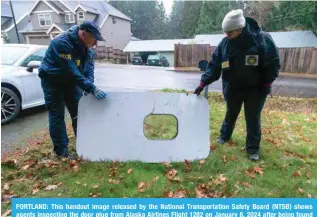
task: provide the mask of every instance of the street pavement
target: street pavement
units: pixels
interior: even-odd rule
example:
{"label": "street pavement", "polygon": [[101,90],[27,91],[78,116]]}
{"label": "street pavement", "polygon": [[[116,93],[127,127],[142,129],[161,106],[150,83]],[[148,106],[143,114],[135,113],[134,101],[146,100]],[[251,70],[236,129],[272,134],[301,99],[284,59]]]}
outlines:
{"label": "street pavement", "polygon": [[[140,91],[159,90],[164,88],[179,89],[185,89],[188,91],[193,91],[199,84],[201,74],[196,72],[179,72],[169,71],[167,68],[142,66],[122,65],[100,64],[96,64],[95,69],[95,84],[106,91]],[[28,139],[38,131],[45,128],[48,128],[48,114],[43,106],[22,112],[20,116],[16,120],[11,123],[1,127],[1,131],[2,153],[8,152],[14,150],[19,147],[18,145],[23,143],[23,141]],[[281,76],[274,82],[273,89],[273,95],[304,97],[317,98],[317,79],[307,78],[298,78],[286,76]],[[222,91],[221,79],[209,86],[209,91],[218,92]],[[67,117],[69,118],[68,112],[66,112]]]}

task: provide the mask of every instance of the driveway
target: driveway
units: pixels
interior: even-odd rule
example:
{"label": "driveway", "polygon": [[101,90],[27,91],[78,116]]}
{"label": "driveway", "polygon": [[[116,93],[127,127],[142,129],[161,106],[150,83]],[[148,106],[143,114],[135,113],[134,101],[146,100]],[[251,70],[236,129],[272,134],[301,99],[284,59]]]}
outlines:
{"label": "driveway", "polygon": [[[168,71],[164,68],[156,67],[122,65],[96,64],[95,69],[95,80],[97,85],[106,91],[143,91],[167,88],[178,89],[185,89],[189,91],[194,90],[199,83],[201,74],[192,72],[178,72]],[[48,128],[48,116],[44,107],[38,107],[40,108],[31,109],[24,112],[13,122],[1,127],[2,132],[2,136],[1,140],[2,144],[2,153],[11,151],[15,149],[33,134],[39,130],[44,128]],[[317,97],[317,79],[295,78],[287,76],[280,76],[274,84],[273,89],[273,95],[305,97]],[[222,87],[220,79],[209,87],[209,91],[221,92]],[[68,112],[66,112],[68,118],[69,117]]]}

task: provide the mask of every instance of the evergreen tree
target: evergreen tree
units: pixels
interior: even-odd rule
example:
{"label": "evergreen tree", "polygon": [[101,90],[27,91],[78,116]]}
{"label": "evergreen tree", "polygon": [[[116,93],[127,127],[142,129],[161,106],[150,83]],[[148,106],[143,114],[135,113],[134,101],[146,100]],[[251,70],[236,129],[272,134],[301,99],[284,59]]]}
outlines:
{"label": "evergreen tree", "polygon": [[198,24],[195,33],[197,34],[201,34],[222,33],[222,23],[223,19],[228,12],[234,9],[238,9],[242,6],[237,2],[229,1],[221,1],[223,2],[215,1],[204,1],[202,6],[201,9]]}
{"label": "evergreen tree", "polygon": [[184,3],[184,7],[183,14],[181,22],[181,31],[182,37],[186,38],[190,38],[194,36],[196,28],[197,28],[199,18],[200,14],[201,6],[202,8],[203,2],[201,1],[185,1]]}
{"label": "evergreen tree", "polygon": [[171,13],[168,22],[168,32],[169,38],[175,38],[173,39],[182,38],[181,29],[181,23],[183,15],[184,5],[184,1],[178,0],[174,0],[173,3]]}

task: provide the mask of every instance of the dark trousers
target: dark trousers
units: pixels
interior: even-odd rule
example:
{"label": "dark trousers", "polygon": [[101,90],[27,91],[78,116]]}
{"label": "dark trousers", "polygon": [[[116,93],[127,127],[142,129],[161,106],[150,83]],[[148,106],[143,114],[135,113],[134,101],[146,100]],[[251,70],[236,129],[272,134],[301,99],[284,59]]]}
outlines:
{"label": "dark trousers", "polygon": [[244,112],[246,123],[247,132],[246,143],[246,149],[249,154],[257,154],[259,153],[261,137],[261,113],[268,95],[255,88],[248,90],[244,91],[232,91],[225,93],[225,97],[227,108],[226,115],[221,128],[220,132],[221,136],[224,140],[228,140],[231,138],[233,131],[235,127],[236,121],[241,109],[243,102],[244,104]]}
{"label": "dark trousers", "polygon": [[65,121],[65,104],[69,112],[72,120],[72,126],[75,134],[77,137],[77,124],[78,104],[80,99],[82,95],[80,88],[75,85],[67,84],[63,84],[51,81],[46,78],[45,79],[41,78],[41,83],[44,94],[46,108],[48,109],[49,113],[49,128],[50,136],[52,140],[54,147],[54,152],[58,155],[67,155],[68,151],[69,137],[68,139]]}

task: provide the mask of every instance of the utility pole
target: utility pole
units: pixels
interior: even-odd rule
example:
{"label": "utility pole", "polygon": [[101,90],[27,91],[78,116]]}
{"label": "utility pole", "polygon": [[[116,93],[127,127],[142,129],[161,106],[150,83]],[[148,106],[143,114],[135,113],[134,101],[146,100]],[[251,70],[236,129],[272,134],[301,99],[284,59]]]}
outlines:
{"label": "utility pole", "polygon": [[11,11],[13,18],[14,23],[17,36],[19,44],[21,43],[20,40],[18,31],[17,27],[14,13],[11,0],[9,0]]}

